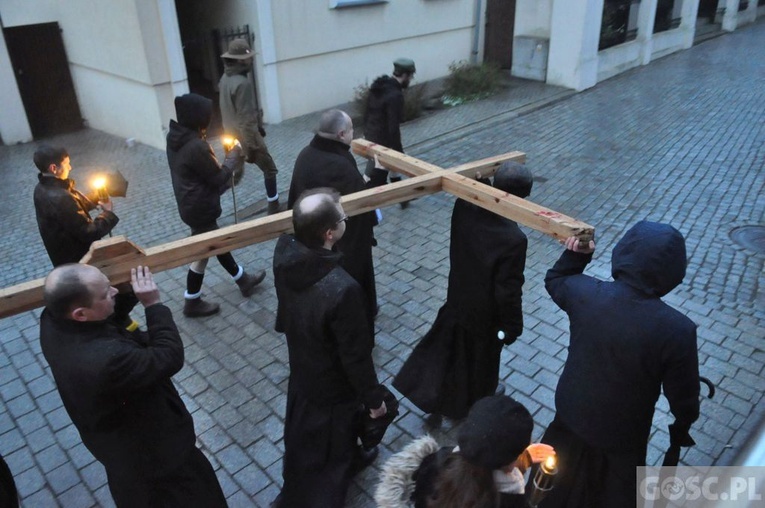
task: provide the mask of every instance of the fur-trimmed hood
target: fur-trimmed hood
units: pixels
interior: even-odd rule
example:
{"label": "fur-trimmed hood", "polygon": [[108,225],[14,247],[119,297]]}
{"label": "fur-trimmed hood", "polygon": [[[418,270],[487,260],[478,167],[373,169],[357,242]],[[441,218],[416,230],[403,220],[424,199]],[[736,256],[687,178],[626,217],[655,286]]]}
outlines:
{"label": "fur-trimmed hood", "polygon": [[413,477],[414,473],[418,470],[424,458],[438,450],[439,446],[435,439],[429,435],[425,435],[408,444],[403,450],[390,457],[383,466],[374,497],[376,504],[379,508],[406,508],[412,506],[410,500],[415,484]]}

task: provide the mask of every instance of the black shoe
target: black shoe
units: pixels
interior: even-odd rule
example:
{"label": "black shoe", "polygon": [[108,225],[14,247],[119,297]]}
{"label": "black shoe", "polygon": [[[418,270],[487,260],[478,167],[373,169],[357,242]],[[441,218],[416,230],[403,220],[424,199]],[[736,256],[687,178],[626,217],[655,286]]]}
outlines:
{"label": "black shoe", "polygon": [[401,209],[403,210],[408,208],[411,200],[406,200],[408,201],[403,201],[399,203]]}
{"label": "black shoe", "polygon": [[191,299],[186,299],[183,311],[183,314],[187,317],[192,318],[209,316],[219,312],[220,308],[219,304],[204,301],[201,297],[197,298]]}
{"label": "black shoe", "polygon": [[351,468],[353,476],[357,474],[372,464],[379,454],[379,450],[377,446],[368,450],[358,446]]}
{"label": "black shoe", "polygon": [[425,419],[425,424],[427,428],[433,430],[438,429],[442,426],[443,420],[443,416],[437,413],[432,413],[427,415]]}
{"label": "black shoe", "polygon": [[267,215],[271,215],[276,214],[282,212],[286,210],[286,205],[280,203],[278,199],[274,201],[268,202]]}
{"label": "black shoe", "polygon": [[270,503],[269,508],[281,508],[283,499],[283,498],[281,491],[274,500]]}
{"label": "black shoe", "polygon": [[495,395],[505,395],[506,391],[506,388],[504,384],[499,384],[495,392]]}
{"label": "black shoe", "polygon": [[250,274],[244,273],[236,282],[239,287],[241,294],[245,297],[251,296],[254,291],[254,288],[264,280],[265,276],[265,271],[261,270],[255,274]]}

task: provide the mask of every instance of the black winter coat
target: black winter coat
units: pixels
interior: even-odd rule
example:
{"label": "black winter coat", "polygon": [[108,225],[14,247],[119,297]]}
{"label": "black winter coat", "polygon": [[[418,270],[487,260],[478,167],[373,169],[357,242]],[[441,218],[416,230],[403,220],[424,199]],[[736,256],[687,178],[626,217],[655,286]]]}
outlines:
{"label": "black winter coat", "polygon": [[74,188],[74,181],[70,179],[62,180],[51,174],[38,174],[39,181],[34,190],[34,202],[38,226],[44,245],[54,267],[67,263],[77,263],[88,251],[92,243],[106,236],[116,225],[119,219],[113,212],[104,210],[93,220],[88,213],[98,205]]}
{"label": "black winter coat", "polygon": [[685,244],[680,233],[666,225],[641,222],[627,233],[612,252],[612,283],[581,274],[592,256],[566,250],[545,278],[546,288],[553,299],[569,316],[571,333],[568,356],[556,390],[556,417],[590,446],[622,453],[645,450],[651,428],[655,405],[662,387],[682,436],[686,436],[690,426],[699,416],[699,382],[696,326],[692,321],[659,299],[683,281],[686,264]]}
{"label": "black winter coat", "polygon": [[381,406],[383,393],[377,379],[372,359],[373,339],[363,306],[364,297],[360,285],[338,265],[340,254],[322,249],[309,249],[290,235],[282,235],[276,245],[273,262],[278,305],[275,330],[286,334],[289,352],[290,374],[290,389],[318,405],[329,405],[360,400],[370,409]]}
{"label": "black winter coat", "polygon": [[195,436],[192,419],[170,378],[182,368],[184,360],[183,344],[169,309],[158,303],[145,309],[148,331],[136,334],[119,329],[108,322],[77,322],[53,317],[47,310],[42,313],[40,324],[40,336],[42,351],[50,367],[66,410],[79,432],[86,447],[105,467],[112,481],[112,475],[119,481],[127,481],[135,475],[166,474],[183,464],[195,447]]}
{"label": "black winter coat", "polygon": [[214,223],[221,214],[220,195],[230,187],[233,168],[226,164],[220,165],[212,148],[200,132],[208,126],[212,113],[212,102],[202,97],[189,94],[176,99],[176,106],[179,123],[171,119],[167,139],[167,154],[172,180],[173,188],[181,220],[192,228],[206,227]]}
{"label": "black winter coat", "polygon": [[364,136],[368,140],[403,153],[400,130],[400,125],[403,121],[404,107],[404,97],[401,85],[394,77],[384,75],[375,79],[370,87],[367,102],[367,107],[364,120]]}
{"label": "black winter coat", "polygon": [[[350,147],[342,142],[323,138],[317,135],[299,154],[294,167],[289,193],[288,205],[291,209],[300,194],[306,190],[321,187],[330,187],[336,189],[342,196],[365,190],[365,183],[359,171],[355,160],[350,151]],[[373,211],[348,218],[345,234],[336,245],[337,250],[343,254],[340,264],[362,287],[367,298],[366,308],[369,321],[372,322],[377,301],[375,284],[372,252],[373,236],[373,227],[377,223]]]}

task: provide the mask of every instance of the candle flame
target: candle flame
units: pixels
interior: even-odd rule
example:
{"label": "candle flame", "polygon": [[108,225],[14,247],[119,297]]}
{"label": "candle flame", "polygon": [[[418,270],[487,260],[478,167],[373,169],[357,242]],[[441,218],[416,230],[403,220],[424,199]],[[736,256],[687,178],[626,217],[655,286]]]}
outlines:
{"label": "candle flame", "polygon": [[221,141],[223,145],[227,147],[231,147],[235,144],[236,140],[232,137],[230,136],[223,136]]}
{"label": "candle flame", "polygon": [[105,188],[106,184],[106,179],[103,177],[98,177],[94,179],[92,183],[93,187],[97,189],[101,189]]}
{"label": "candle flame", "polygon": [[557,464],[557,460],[555,455],[549,455],[546,459],[544,463],[545,469],[550,470],[551,470],[555,469]]}

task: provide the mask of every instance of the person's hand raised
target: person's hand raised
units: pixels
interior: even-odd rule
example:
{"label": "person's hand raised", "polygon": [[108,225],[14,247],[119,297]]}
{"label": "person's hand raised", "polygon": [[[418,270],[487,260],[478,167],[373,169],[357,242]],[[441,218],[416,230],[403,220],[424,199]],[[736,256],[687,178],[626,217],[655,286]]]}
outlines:
{"label": "person's hand raised", "polygon": [[139,301],[145,308],[155,304],[160,303],[160,295],[158,287],[154,281],[153,276],[148,267],[138,265],[136,268],[131,269],[131,284],[134,292]]}

